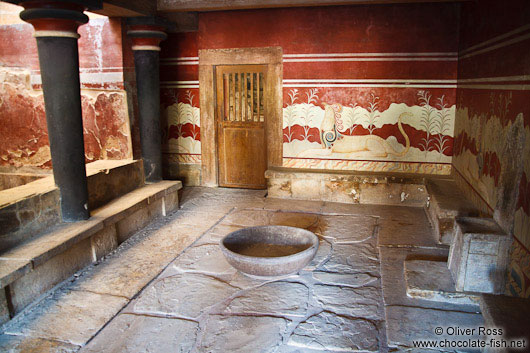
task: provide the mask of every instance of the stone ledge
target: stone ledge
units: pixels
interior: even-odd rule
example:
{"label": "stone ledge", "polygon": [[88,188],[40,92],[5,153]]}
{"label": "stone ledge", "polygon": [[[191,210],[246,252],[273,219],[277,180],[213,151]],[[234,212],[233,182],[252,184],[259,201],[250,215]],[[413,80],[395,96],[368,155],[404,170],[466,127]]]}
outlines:
{"label": "stone ledge", "polygon": [[426,178],[442,178],[440,177],[415,174],[397,173],[343,171],[331,170],[297,169],[274,167],[266,171],[265,176],[268,183],[268,193],[270,197],[325,201],[360,204],[400,205],[415,206],[424,206],[428,199],[427,193],[425,188]]}
{"label": "stone ledge", "polygon": [[[45,234],[15,247],[0,255],[0,284],[2,289],[7,286],[10,291],[23,288],[23,285],[15,285],[26,277],[32,275],[35,271],[39,272],[37,289],[38,293],[33,299],[69,276],[78,269],[86,266],[86,260],[95,261],[106,253],[113,250],[117,245],[118,239],[125,240],[134,231],[146,225],[152,219],[176,208],[178,203],[177,191],[182,187],[181,181],[160,181],[162,182],[147,185],[131,192],[94,211],[90,220],[68,224],[61,224]],[[125,227],[127,234],[119,235],[119,222],[130,224],[135,223],[136,228]],[[71,271],[67,268],[62,268],[54,273],[48,273],[48,270],[44,271],[51,262],[53,268],[57,264],[62,267],[73,266]],[[127,218],[145,210],[140,223],[135,219]],[[30,302],[18,303],[17,313]],[[46,276],[52,276],[54,283],[50,286],[46,281]],[[101,249],[101,243],[110,245]],[[101,239],[113,236],[113,240]],[[16,293],[10,293],[13,298],[17,297]],[[77,258],[84,259],[80,264]]]}

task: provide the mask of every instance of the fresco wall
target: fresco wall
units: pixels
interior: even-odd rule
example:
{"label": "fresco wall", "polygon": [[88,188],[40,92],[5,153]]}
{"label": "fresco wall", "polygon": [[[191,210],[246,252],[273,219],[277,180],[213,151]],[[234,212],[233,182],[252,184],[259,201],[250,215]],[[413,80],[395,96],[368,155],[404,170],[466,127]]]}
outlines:
{"label": "fresco wall", "polygon": [[[0,166],[7,168],[32,167],[51,168],[51,162],[36,44],[32,26],[19,19],[18,15],[22,8],[1,2],[0,7],[0,83],[0,137]],[[102,159],[120,159],[132,157],[132,151],[127,96],[124,84],[124,69],[122,51],[122,21],[91,14],[89,24],[79,27],[80,36],[79,43],[81,89],[86,162]]]}
{"label": "fresco wall", "polygon": [[514,296],[530,297],[530,114],[530,13],[525,0],[502,2],[487,0],[462,6],[458,84],[453,164],[456,178],[467,194],[486,213],[491,214],[504,229],[515,237],[513,247],[507,292]]}
{"label": "fresco wall", "polygon": [[198,114],[198,49],[209,49],[281,46],[283,50],[283,165],[287,167],[373,171],[387,171],[447,174],[451,172],[455,110],[459,7],[454,4],[406,4],[398,5],[346,6],[201,13],[199,17],[199,30],[197,34],[173,35],[163,44],[161,65],[162,105],[168,117],[168,158],[183,163],[200,163],[200,126],[193,114]]}

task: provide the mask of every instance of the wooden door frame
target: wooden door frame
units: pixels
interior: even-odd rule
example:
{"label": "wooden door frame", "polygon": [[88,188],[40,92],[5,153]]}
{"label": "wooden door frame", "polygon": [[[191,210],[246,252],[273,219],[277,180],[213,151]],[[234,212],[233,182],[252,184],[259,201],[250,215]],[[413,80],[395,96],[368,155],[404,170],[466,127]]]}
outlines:
{"label": "wooden door frame", "polygon": [[264,110],[266,115],[265,128],[267,151],[267,168],[282,165],[282,144],[283,140],[282,123],[283,89],[282,84],[283,72],[282,59],[283,53],[281,47],[267,47],[263,48],[204,49],[199,51],[199,75],[200,97],[201,147],[201,186],[219,186],[218,173],[217,130],[216,116],[215,65],[241,65],[248,64],[267,65],[267,80],[264,94],[265,100]]}

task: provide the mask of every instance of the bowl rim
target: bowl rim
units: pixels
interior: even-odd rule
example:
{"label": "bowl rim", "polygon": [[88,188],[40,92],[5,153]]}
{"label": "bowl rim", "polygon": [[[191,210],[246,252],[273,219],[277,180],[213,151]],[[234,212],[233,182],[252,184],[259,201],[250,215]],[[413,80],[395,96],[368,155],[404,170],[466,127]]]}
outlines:
{"label": "bowl rim", "polygon": [[[229,233],[222,238],[219,242],[219,245],[223,253],[228,253],[234,258],[236,258],[242,261],[257,263],[264,265],[271,265],[280,262],[285,262],[287,263],[300,258],[305,258],[309,253],[313,253],[317,251],[319,246],[319,239],[316,234],[306,229],[296,227],[279,225],[263,225],[259,226],[245,227]],[[261,257],[245,255],[235,252],[227,248],[224,244],[224,240],[235,233],[245,230],[268,228],[270,227],[290,229],[295,229],[304,233],[309,236],[312,241],[311,246],[299,252],[290,255],[271,257]]]}

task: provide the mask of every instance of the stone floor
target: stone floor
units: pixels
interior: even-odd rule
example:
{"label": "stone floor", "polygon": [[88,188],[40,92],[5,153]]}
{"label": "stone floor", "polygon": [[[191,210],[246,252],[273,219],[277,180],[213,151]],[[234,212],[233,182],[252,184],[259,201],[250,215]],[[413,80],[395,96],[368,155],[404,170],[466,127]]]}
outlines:
{"label": "stone floor", "polygon": [[[411,339],[435,337],[434,326],[478,326],[483,320],[475,305],[445,304],[407,296],[404,263],[413,254],[444,259],[448,248],[436,244],[423,209],[410,207],[355,205],[312,201],[301,201],[264,198],[266,192],[228,189],[186,188],[183,192],[180,210],[149,225],[100,262],[77,274],[6,325],[0,338],[0,351],[47,352],[209,352],[369,352],[410,351]],[[319,250],[312,262],[298,274],[273,281],[261,281],[241,275],[225,261],[216,243],[225,235],[242,227],[267,224],[298,226],[311,230],[320,236]]]}

